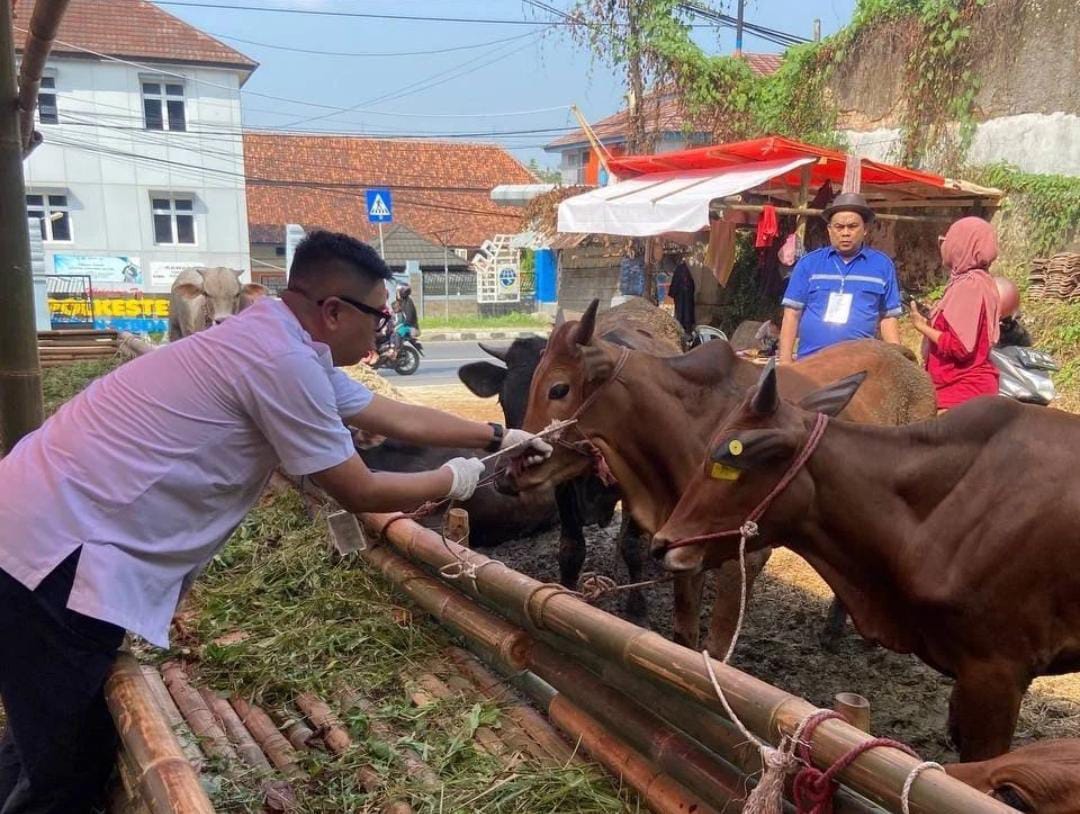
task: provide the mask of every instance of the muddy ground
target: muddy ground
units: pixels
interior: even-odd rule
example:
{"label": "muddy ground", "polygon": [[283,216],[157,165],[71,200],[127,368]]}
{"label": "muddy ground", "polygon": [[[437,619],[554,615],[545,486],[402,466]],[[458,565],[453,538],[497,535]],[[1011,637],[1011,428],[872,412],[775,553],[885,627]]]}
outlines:
{"label": "muddy ground", "polygon": [[[911,656],[903,656],[865,643],[850,626],[836,653],[828,653],[817,643],[831,598],[828,587],[804,561],[786,550],[776,551],[756,587],[745,627],[732,661],[736,667],[821,706],[829,707],[836,692],[856,692],[871,699],[873,734],[892,736],[908,743],[927,759],[952,759],[956,757],[945,736],[945,721],[951,682]],[[1016,735],[1016,745],[1034,739],[1080,736],[1080,674],[1038,680],[1025,699]],[[514,541],[484,552],[539,580],[557,582],[558,531],[554,530],[527,540]],[[409,395],[415,400],[485,421],[501,418],[496,403],[475,398],[460,386],[409,389]],[[623,584],[628,576],[614,545],[620,522],[618,514],[608,529],[587,529],[588,553],[584,569],[611,576]],[[669,636],[673,592],[669,584],[648,589],[650,627]],[[598,603],[605,609],[623,616],[623,598],[611,597]],[[646,579],[661,575],[660,569],[646,557]],[[711,605],[711,591],[708,587],[703,619]]]}

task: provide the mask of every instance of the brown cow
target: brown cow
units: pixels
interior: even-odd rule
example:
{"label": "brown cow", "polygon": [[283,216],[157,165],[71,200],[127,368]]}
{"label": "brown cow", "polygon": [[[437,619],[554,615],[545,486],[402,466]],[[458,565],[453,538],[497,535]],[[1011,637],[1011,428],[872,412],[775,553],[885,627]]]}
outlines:
{"label": "brown cow", "polygon": [[[810,562],[848,608],[861,635],[899,653],[911,653],[956,681],[950,701],[949,726],[964,761],[994,757],[1008,750],[1023,694],[1034,677],[1080,670],[1080,488],[1074,456],[1080,445],[1080,418],[1054,410],[1027,406],[995,396],[971,401],[940,418],[907,427],[883,428],[830,420],[813,453],[760,519],[760,534],[747,548],[782,543]],[[792,467],[820,418],[780,399],[777,371],[770,365],[759,384],[723,422],[675,511],[653,541],[653,551],[670,570],[680,573],[714,567],[737,556],[738,535],[719,537],[720,530],[737,529]],[[801,406],[835,416],[858,390],[858,375],[802,399]]]}
{"label": "brown cow", "polygon": [[[664,358],[632,351],[615,381],[612,374],[625,349],[593,337],[595,302],[581,320],[557,328],[533,377],[524,428],[536,432],[555,420],[570,418],[578,411],[584,399],[604,388],[566,436],[566,441],[585,436],[599,448],[621,488],[627,510],[641,529],[650,535],[662,526],[696,471],[714,427],[729,412],[759,375],[760,367],[736,356],[725,341],[713,341],[684,356]],[[796,393],[806,393],[855,370],[870,370],[866,385],[844,416],[854,421],[894,424],[923,419],[935,413],[934,391],[928,378],[899,348],[873,340],[860,340],[835,346],[780,371],[786,386]],[[561,445],[546,464],[518,473],[514,485],[523,491],[549,487],[591,471],[592,459]],[[710,652],[723,653],[730,638],[738,606],[738,567],[728,566],[718,577],[718,599],[714,608],[708,643]],[[674,630],[676,641],[696,647],[699,627],[702,579],[700,575],[676,582]],[[768,552],[756,556],[751,564],[755,577],[764,565]]]}
{"label": "brown cow", "polygon": [[1002,756],[981,762],[949,764],[944,767],[949,775],[983,792],[1021,812],[1036,812],[1040,814],[1074,814],[1080,810],[1080,739],[1059,739],[1030,744]]}

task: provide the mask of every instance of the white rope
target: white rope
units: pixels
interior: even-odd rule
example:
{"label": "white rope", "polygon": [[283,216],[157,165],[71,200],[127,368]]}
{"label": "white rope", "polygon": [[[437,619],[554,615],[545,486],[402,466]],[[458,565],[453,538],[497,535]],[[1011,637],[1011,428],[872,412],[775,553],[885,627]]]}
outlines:
{"label": "white rope", "polygon": [[901,798],[901,808],[902,814],[910,814],[910,794],[915,782],[922,773],[931,769],[944,772],[944,767],[935,762],[929,761],[925,761],[915,766],[906,778],[902,789]]}

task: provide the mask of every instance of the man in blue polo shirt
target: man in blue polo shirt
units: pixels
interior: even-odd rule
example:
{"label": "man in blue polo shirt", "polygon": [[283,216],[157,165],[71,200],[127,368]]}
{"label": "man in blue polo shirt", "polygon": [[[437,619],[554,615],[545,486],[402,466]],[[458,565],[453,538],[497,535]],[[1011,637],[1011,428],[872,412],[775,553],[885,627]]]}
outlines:
{"label": "man in blue polo shirt", "polygon": [[794,360],[796,338],[799,358],[804,358],[833,344],[852,339],[875,337],[879,326],[883,341],[900,344],[897,318],[903,311],[894,263],[887,255],[863,245],[866,234],[874,215],[862,195],[842,192],[822,213],[827,221],[831,245],[806,254],[796,265],[783,299],[784,313],[781,331],[779,361],[786,364]]}

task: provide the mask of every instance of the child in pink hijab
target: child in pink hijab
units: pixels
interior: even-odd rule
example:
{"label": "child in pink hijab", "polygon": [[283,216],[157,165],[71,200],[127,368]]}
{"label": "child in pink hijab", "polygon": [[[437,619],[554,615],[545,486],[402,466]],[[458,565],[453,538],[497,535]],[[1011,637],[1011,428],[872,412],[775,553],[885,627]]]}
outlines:
{"label": "child in pink hijab", "polygon": [[914,326],[925,338],[924,355],[927,370],[936,388],[938,411],[948,410],[980,395],[997,395],[999,386],[998,374],[990,359],[990,350],[999,339],[999,295],[997,286],[988,271],[998,252],[994,229],[988,222],[976,217],[966,217],[951,225],[941,244],[942,261],[950,269],[950,279],[943,297],[927,319],[920,314],[913,300],[910,313]]}

